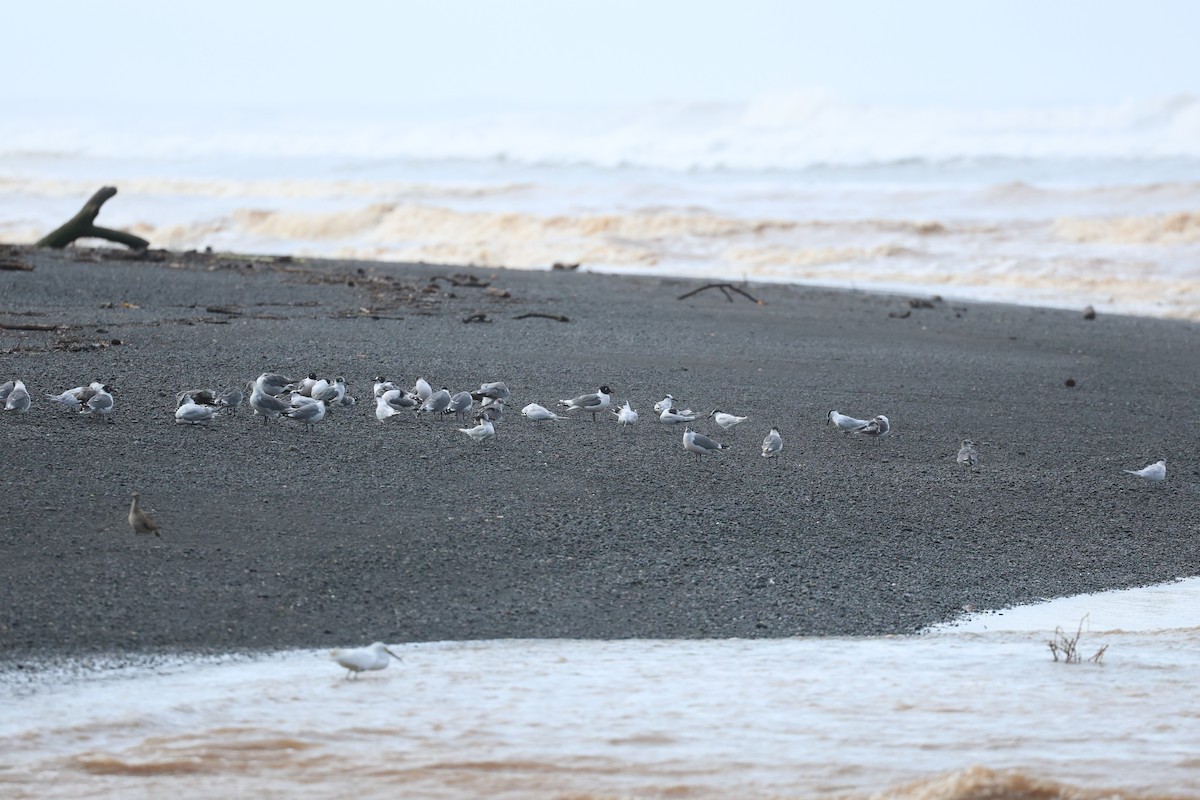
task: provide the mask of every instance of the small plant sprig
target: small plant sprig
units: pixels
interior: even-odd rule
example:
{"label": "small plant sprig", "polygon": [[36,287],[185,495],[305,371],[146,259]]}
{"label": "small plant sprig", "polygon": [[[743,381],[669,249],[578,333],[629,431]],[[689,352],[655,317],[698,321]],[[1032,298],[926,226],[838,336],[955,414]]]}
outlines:
{"label": "small plant sprig", "polygon": [[[1047,642],[1056,663],[1061,659],[1066,664],[1081,663],[1083,659],[1078,649],[1078,643],[1082,633],[1082,626],[1089,616],[1085,615],[1081,620],[1074,636],[1068,636],[1061,627],[1056,627],[1054,638]],[[1104,645],[1086,660],[1096,664],[1101,664],[1103,656],[1107,649],[1108,645]]]}

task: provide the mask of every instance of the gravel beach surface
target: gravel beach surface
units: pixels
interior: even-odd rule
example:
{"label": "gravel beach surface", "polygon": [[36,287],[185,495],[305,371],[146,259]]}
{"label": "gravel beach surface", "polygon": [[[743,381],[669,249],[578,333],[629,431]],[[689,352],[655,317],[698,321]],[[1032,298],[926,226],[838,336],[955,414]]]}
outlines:
{"label": "gravel beach surface", "polygon": [[[0,381],[20,376],[35,399],[28,414],[1,413],[0,658],[95,652],[223,651],[353,643],[522,637],[763,637],[910,633],[962,612],[1200,574],[1195,367],[1199,327],[1183,322],[947,301],[781,285],[741,286],[760,303],[712,288],[678,300],[704,282],[680,279],[217,255],[77,249],[54,253],[9,247],[0,256],[34,269],[0,271]],[[265,424],[245,408],[206,427],[175,424],[175,394],[186,389],[243,385],[263,371],[345,377],[358,406],[337,410],[311,430],[289,421]],[[514,398],[493,442],[474,445],[451,419],[374,418],[371,380],[378,373],[408,387],[419,377],[456,391],[503,379]],[[518,413],[530,401],[549,407],[605,384],[641,414],[631,430],[575,412],[571,421],[533,424]],[[704,416],[715,408],[750,418],[728,433],[702,417],[695,427],[731,449],[700,461],[682,448],[683,427],[658,423],[651,406],[668,392]],[[64,412],[43,397],[97,379],[110,384],[116,401],[111,424]],[[840,434],[824,423],[830,408],[859,417],[887,414],[893,433],[881,441]],[[161,538],[133,535],[125,517],[134,490],[161,525]],[[1126,472],[1167,458],[1168,480],[1154,485]],[[981,461],[973,471],[955,462],[961,438],[975,441]],[[778,458],[761,458],[760,442],[774,425],[786,443]]]}

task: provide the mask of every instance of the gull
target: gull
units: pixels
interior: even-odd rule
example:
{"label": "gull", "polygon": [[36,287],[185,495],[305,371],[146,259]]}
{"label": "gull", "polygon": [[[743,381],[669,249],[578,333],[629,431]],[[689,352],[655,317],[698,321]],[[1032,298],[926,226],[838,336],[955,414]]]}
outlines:
{"label": "gull", "polygon": [[[302,391],[292,387],[292,395],[298,393],[311,398],[315,399],[318,392],[324,392],[330,385],[329,381],[325,379],[320,379],[307,386],[307,391]],[[302,387],[305,382],[302,382]]]}
{"label": "gull", "polygon": [[970,439],[965,439],[961,441],[959,450],[956,458],[957,464],[972,468],[978,463],[979,458],[978,453]]}
{"label": "gull", "polygon": [[401,413],[389,405],[386,399],[382,396],[377,396],[376,401],[375,417],[382,423],[392,416]]}
{"label": "gull", "polygon": [[566,419],[538,404],[534,403],[530,403],[521,410],[522,415],[535,422],[544,421],[558,421]]}
{"label": "gull", "polygon": [[86,401],[98,391],[103,389],[103,385],[98,382],[94,382],[87,386],[82,386],[67,390],[58,395],[47,394],[46,398],[52,402],[63,406],[73,411],[78,411],[82,403]]}
{"label": "gull", "polygon": [[480,424],[472,428],[459,428],[458,430],[472,439],[476,444],[490,439],[495,436],[495,430],[493,424],[490,420],[484,419]]}
{"label": "gull", "polygon": [[310,396],[314,399],[322,401],[330,405],[340,405],[341,401],[345,395],[346,391],[345,381],[343,377],[337,376],[332,383],[326,382],[324,387],[321,387],[321,380],[314,386]]}
{"label": "gull", "polygon": [[419,406],[420,402],[416,396],[404,390],[398,389],[389,389],[382,393],[379,398],[395,411],[414,410]]}
{"label": "gull", "polygon": [[201,405],[215,405],[216,401],[216,394],[210,389],[196,389],[180,392],[176,397],[178,405],[182,405],[186,399]]}
{"label": "gull", "polygon": [[183,403],[176,409],[175,418],[177,422],[186,422],[193,424],[211,421],[221,408],[215,406],[203,405],[195,403],[190,395],[185,393]]}
{"label": "gull", "polygon": [[654,404],[653,409],[656,414],[660,414],[664,411],[669,410],[674,404],[674,400],[675,400],[671,394],[667,394],[663,399]]}
{"label": "gull", "polygon": [[727,431],[747,419],[749,417],[743,416],[738,416],[726,413],[718,409],[714,409],[709,415],[722,429]]}
{"label": "gull", "polygon": [[769,433],[764,439],[762,445],[762,456],[769,458],[780,452],[783,448],[783,440],[776,428],[772,428]]}
{"label": "gull", "polygon": [[433,390],[429,383],[422,377],[417,379],[417,380],[412,391],[422,402],[428,399],[433,394]]}
{"label": "gull", "polygon": [[102,384],[100,389],[95,391],[80,408],[80,413],[88,414],[92,416],[99,415],[112,421],[109,415],[114,407],[114,401],[110,387]]}
{"label": "gull", "polygon": [[286,411],[282,412],[283,416],[305,424],[310,431],[313,429],[314,425],[325,417],[326,407],[323,401],[310,399],[306,402],[302,402]]}
{"label": "gull", "polygon": [[703,455],[715,453],[727,447],[701,434],[694,432],[689,427],[685,427],[685,431],[683,437],[683,448],[696,454],[700,461]]}
{"label": "gull", "polygon": [[569,400],[560,400],[559,405],[567,407],[567,411],[578,410],[583,410],[591,413],[596,422],[596,414],[609,408],[611,400],[611,389],[605,385],[600,387],[596,393],[583,395]]}
{"label": "gull", "polygon": [[504,406],[502,402],[497,400],[488,405],[484,406],[475,416],[476,421],[488,421],[497,425],[501,423],[504,410]]}
{"label": "gull", "polygon": [[330,654],[337,664],[348,670],[346,678],[355,677],[362,671],[384,670],[389,664],[389,656],[399,661],[403,660],[382,642],[376,642],[367,647],[350,650],[334,650]]}
{"label": "gull", "polygon": [[237,387],[230,387],[219,393],[216,398],[216,405],[227,408],[231,411],[235,411],[239,407],[243,400],[244,395],[241,389]]}
{"label": "gull", "polygon": [[882,438],[888,435],[890,431],[890,423],[887,417],[883,415],[878,415],[862,426],[854,429],[854,432],[864,435],[878,438]]}
{"label": "gull", "polygon": [[420,413],[444,413],[451,403],[451,394],[445,386],[439,390],[429,395],[418,409]]}
{"label": "gull", "polygon": [[277,396],[293,387],[294,382],[290,379],[280,374],[268,373],[262,373],[255,381],[255,385],[265,394],[272,396]]}
{"label": "gull", "polygon": [[10,380],[0,385],[0,402],[5,402],[15,385],[14,380]]}
{"label": "gull", "polygon": [[1154,482],[1160,482],[1165,480],[1166,476],[1166,460],[1161,460],[1139,470],[1123,470],[1126,472]]}
{"label": "gull", "polygon": [[465,421],[465,415],[472,407],[474,399],[470,392],[463,391],[454,394],[450,399],[450,401],[443,413],[448,415],[455,414]]}
{"label": "gull", "polygon": [[869,420],[863,420],[844,415],[835,410],[828,411],[827,419],[830,424],[834,425],[844,433],[856,430],[869,424]]}
{"label": "gull", "polygon": [[398,389],[397,385],[381,376],[376,376],[374,379],[374,395],[377,399],[385,392]]}
{"label": "gull", "polygon": [[341,407],[349,408],[356,405],[356,398],[348,394],[344,394],[337,404]]}
{"label": "gull", "polygon": [[680,422],[688,422],[696,420],[695,414],[690,413],[690,409],[682,411],[672,408],[668,408],[661,413],[659,417],[660,421],[666,424],[677,424]]}
{"label": "gull", "polygon": [[306,396],[311,396],[313,388],[318,381],[317,376],[315,372],[311,372],[295,386],[294,390]]}
{"label": "gull", "polygon": [[249,403],[254,412],[264,418],[264,424],[271,419],[277,418],[283,413],[291,408],[289,403],[277,397],[264,392],[260,385],[256,382],[252,391]]}
{"label": "gull", "polygon": [[153,533],[156,537],[160,537],[159,526],[155,520],[140,508],[140,492],[134,491],[131,495],[131,503],[128,518],[129,525],[135,534],[148,534]]}
{"label": "gull", "polygon": [[617,419],[617,424],[626,427],[630,426],[636,423],[638,419],[638,413],[632,409],[629,401],[626,401],[621,409],[613,412]]}
{"label": "gull", "polygon": [[511,393],[505,383],[501,382],[492,382],[490,383],[483,383],[478,390],[472,393],[474,399],[479,401],[490,400],[508,401],[511,397]]}
{"label": "gull", "polygon": [[24,383],[20,379],[16,379],[13,384],[13,388],[9,392],[5,401],[4,409],[7,411],[15,411],[19,413],[27,412],[31,404],[31,398]]}

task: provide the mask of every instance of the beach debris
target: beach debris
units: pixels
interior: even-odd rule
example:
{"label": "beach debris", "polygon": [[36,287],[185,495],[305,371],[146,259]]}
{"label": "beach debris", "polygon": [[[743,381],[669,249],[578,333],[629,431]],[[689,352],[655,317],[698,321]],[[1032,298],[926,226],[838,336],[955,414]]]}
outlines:
{"label": "beach debris", "polygon": [[555,262],[551,268],[554,271],[575,271],[582,265],[579,263],[573,263]]}
{"label": "beach debris", "polygon": [[140,492],[134,491],[131,495],[131,503],[128,518],[129,525],[135,534],[151,534],[160,538],[160,531],[158,523],[140,507]]}
{"label": "beach debris", "polygon": [[430,277],[428,285],[436,287],[436,281],[447,281],[452,287],[471,288],[480,288],[485,289],[490,286],[490,282],[486,281],[482,281],[474,275],[463,273],[458,273],[453,276],[438,275]]}
{"label": "beach debris", "polygon": [[515,320],[520,320],[532,318],[544,318],[565,323],[569,323],[570,319],[565,315],[549,313],[535,312],[528,312],[512,318]]}
{"label": "beach debris", "polygon": [[134,250],[144,250],[149,247],[149,242],[130,233],[96,226],[94,222],[103,204],[117,194],[116,187],[106,186],[100,189],[89,199],[75,216],[59,227],[36,242],[36,246],[60,249],[64,248],[79,238],[98,238],[124,245]]}
{"label": "beach debris", "polygon": [[461,321],[466,324],[477,323],[491,323],[492,321],[486,313],[482,312],[476,312],[466,316]]}
{"label": "beach debris", "polygon": [[728,448],[727,446],[719,443],[699,433],[692,431],[690,427],[686,427],[683,436],[683,449],[696,454],[699,462],[703,456],[715,453]]}
{"label": "beach debris", "polygon": [[1138,470],[1124,470],[1124,472],[1137,476],[1152,482],[1161,482],[1166,480],[1166,460],[1164,459]]}
{"label": "beach debris", "polygon": [[746,416],[738,416],[726,413],[718,409],[714,409],[708,416],[713,419],[718,426],[727,431],[749,418]]}
{"label": "beach debris", "polygon": [[0,322],[0,329],[10,330],[39,331],[45,332],[54,331],[67,326],[64,325],[47,323],[10,323]]}
{"label": "beach debris", "polygon": [[629,401],[626,401],[621,409],[613,412],[617,419],[617,424],[623,427],[628,427],[634,425],[638,420],[638,413],[632,409]]}
{"label": "beach debris", "polygon": [[26,261],[15,259],[4,258],[0,257],[0,271],[25,271],[29,272],[34,271],[34,267]]}
{"label": "beach debris", "polygon": [[511,292],[508,290],[495,287],[489,287],[484,290],[486,295],[495,297],[501,299],[508,299],[512,297]]}
{"label": "beach debris", "polygon": [[337,664],[347,670],[346,678],[357,677],[358,673],[365,671],[383,670],[389,665],[389,656],[399,661],[403,660],[382,642],[376,642],[366,647],[349,650],[333,650],[329,654]]}
{"label": "beach debris", "polygon": [[911,308],[902,312],[889,312],[888,317],[895,319],[908,319],[911,315]]}
{"label": "beach debris", "polygon": [[761,451],[762,456],[768,458],[772,457],[778,453],[783,449],[783,441],[781,436],[776,428],[772,428],[763,441]]}
{"label": "beach debris", "polygon": [[960,448],[956,457],[956,462],[960,465],[970,468],[974,468],[977,464],[979,459],[978,453],[970,439],[963,439],[960,444]]}
{"label": "beach debris", "polygon": [[1068,377],[1064,382],[1064,385],[1068,388],[1074,388],[1077,384],[1076,379]]}
{"label": "beach debris", "polygon": [[724,295],[728,302],[734,302],[733,296],[729,292],[734,292],[746,298],[757,305],[766,305],[766,303],[754,297],[742,288],[729,283],[710,283],[679,296],[676,300],[683,300],[710,289],[717,289]]}
{"label": "beach debris", "polygon": [[[1082,662],[1082,656],[1078,649],[1078,642],[1081,637],[1083,624],[1089,618],[1086,614],[1081,620],[1074,636],[1068,636],[1060,626],[1056,626],[1054,638],[1048,641],[1048,645],[1052,653],[1054,662],[1062,661],[1067,664],[1076,664]],[[1108,646],[1104,645],[1086,660],[1090,662],[1100,664]]]}
{"label": "beach debris", "polygon": [[594,421],[596,421],[596,414],[609,409],[611,401],[611,389],[606,385],[602,385],[596,393],[586,394],[567,400],[560,400],[559,405],[566,407],[568,411],[583,410],[591,413]]}
{"label": "beach debris", "polygon": [[917,298],[909,298],[907,302],[911,309],[931,309],[935,308],[935,302],[942,300],[939,296],[935,296],[931,299]]}
{"label": "beach debris", "polygon": [[1083,319],[1088,320],[1094,320],[1096,317],[1096,311],[1092,305],[1087,305],[1083,310],[1082,315]]}

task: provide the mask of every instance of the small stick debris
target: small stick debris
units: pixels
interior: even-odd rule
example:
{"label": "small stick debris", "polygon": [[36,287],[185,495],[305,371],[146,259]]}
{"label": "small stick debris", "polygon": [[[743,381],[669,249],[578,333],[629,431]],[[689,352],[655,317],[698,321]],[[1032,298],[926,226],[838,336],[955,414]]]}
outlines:
{"label": "small stick debris", "polygon": [[491,323],[492,321],[487,315],[486,313],[480,312],[476,312],[463,318],[462,322],[467,324],[476,323]]}
{"label": "small stick debris", "polygon": [[0,271],[25,271],[30,272],[34,271],[34,267],[30,264],[24,261],[16,260],[0,259]]}
{"label": "small stick debris", "polygon": [[566,323],[570,322],[570,319],[566,315],[548,313],[532,312],[528,312],[515,317],[514,320],[521,320],[531,318],[544,318]]}
{"label": "small stick debris", "polygon": [[439,280],[446,281],[453,287],[478,288],[486,288],[490,286],[490,282],[485,281],[481,281],[473,275],[465,274],[458,274],[454,276],[433,276],[429,279],[431,284]]}
{"label": "small stick debris", "polygon": [[8,323],[0,322],[0,329],[13,330],[36,331],[55,331],[64,326],[55,324],[39,323]]}
{"label": "small stick debris", "polygon": [[714,283],[707,284],[680,296],[676,299],[682,300],[710,289],[719,289],[726,298],[728,302],[733,302],[733,298],[730,294],[731,291],[739,294],[758,305],[765,305],[765,302],[757,299],[741,288],[729,283]]}

